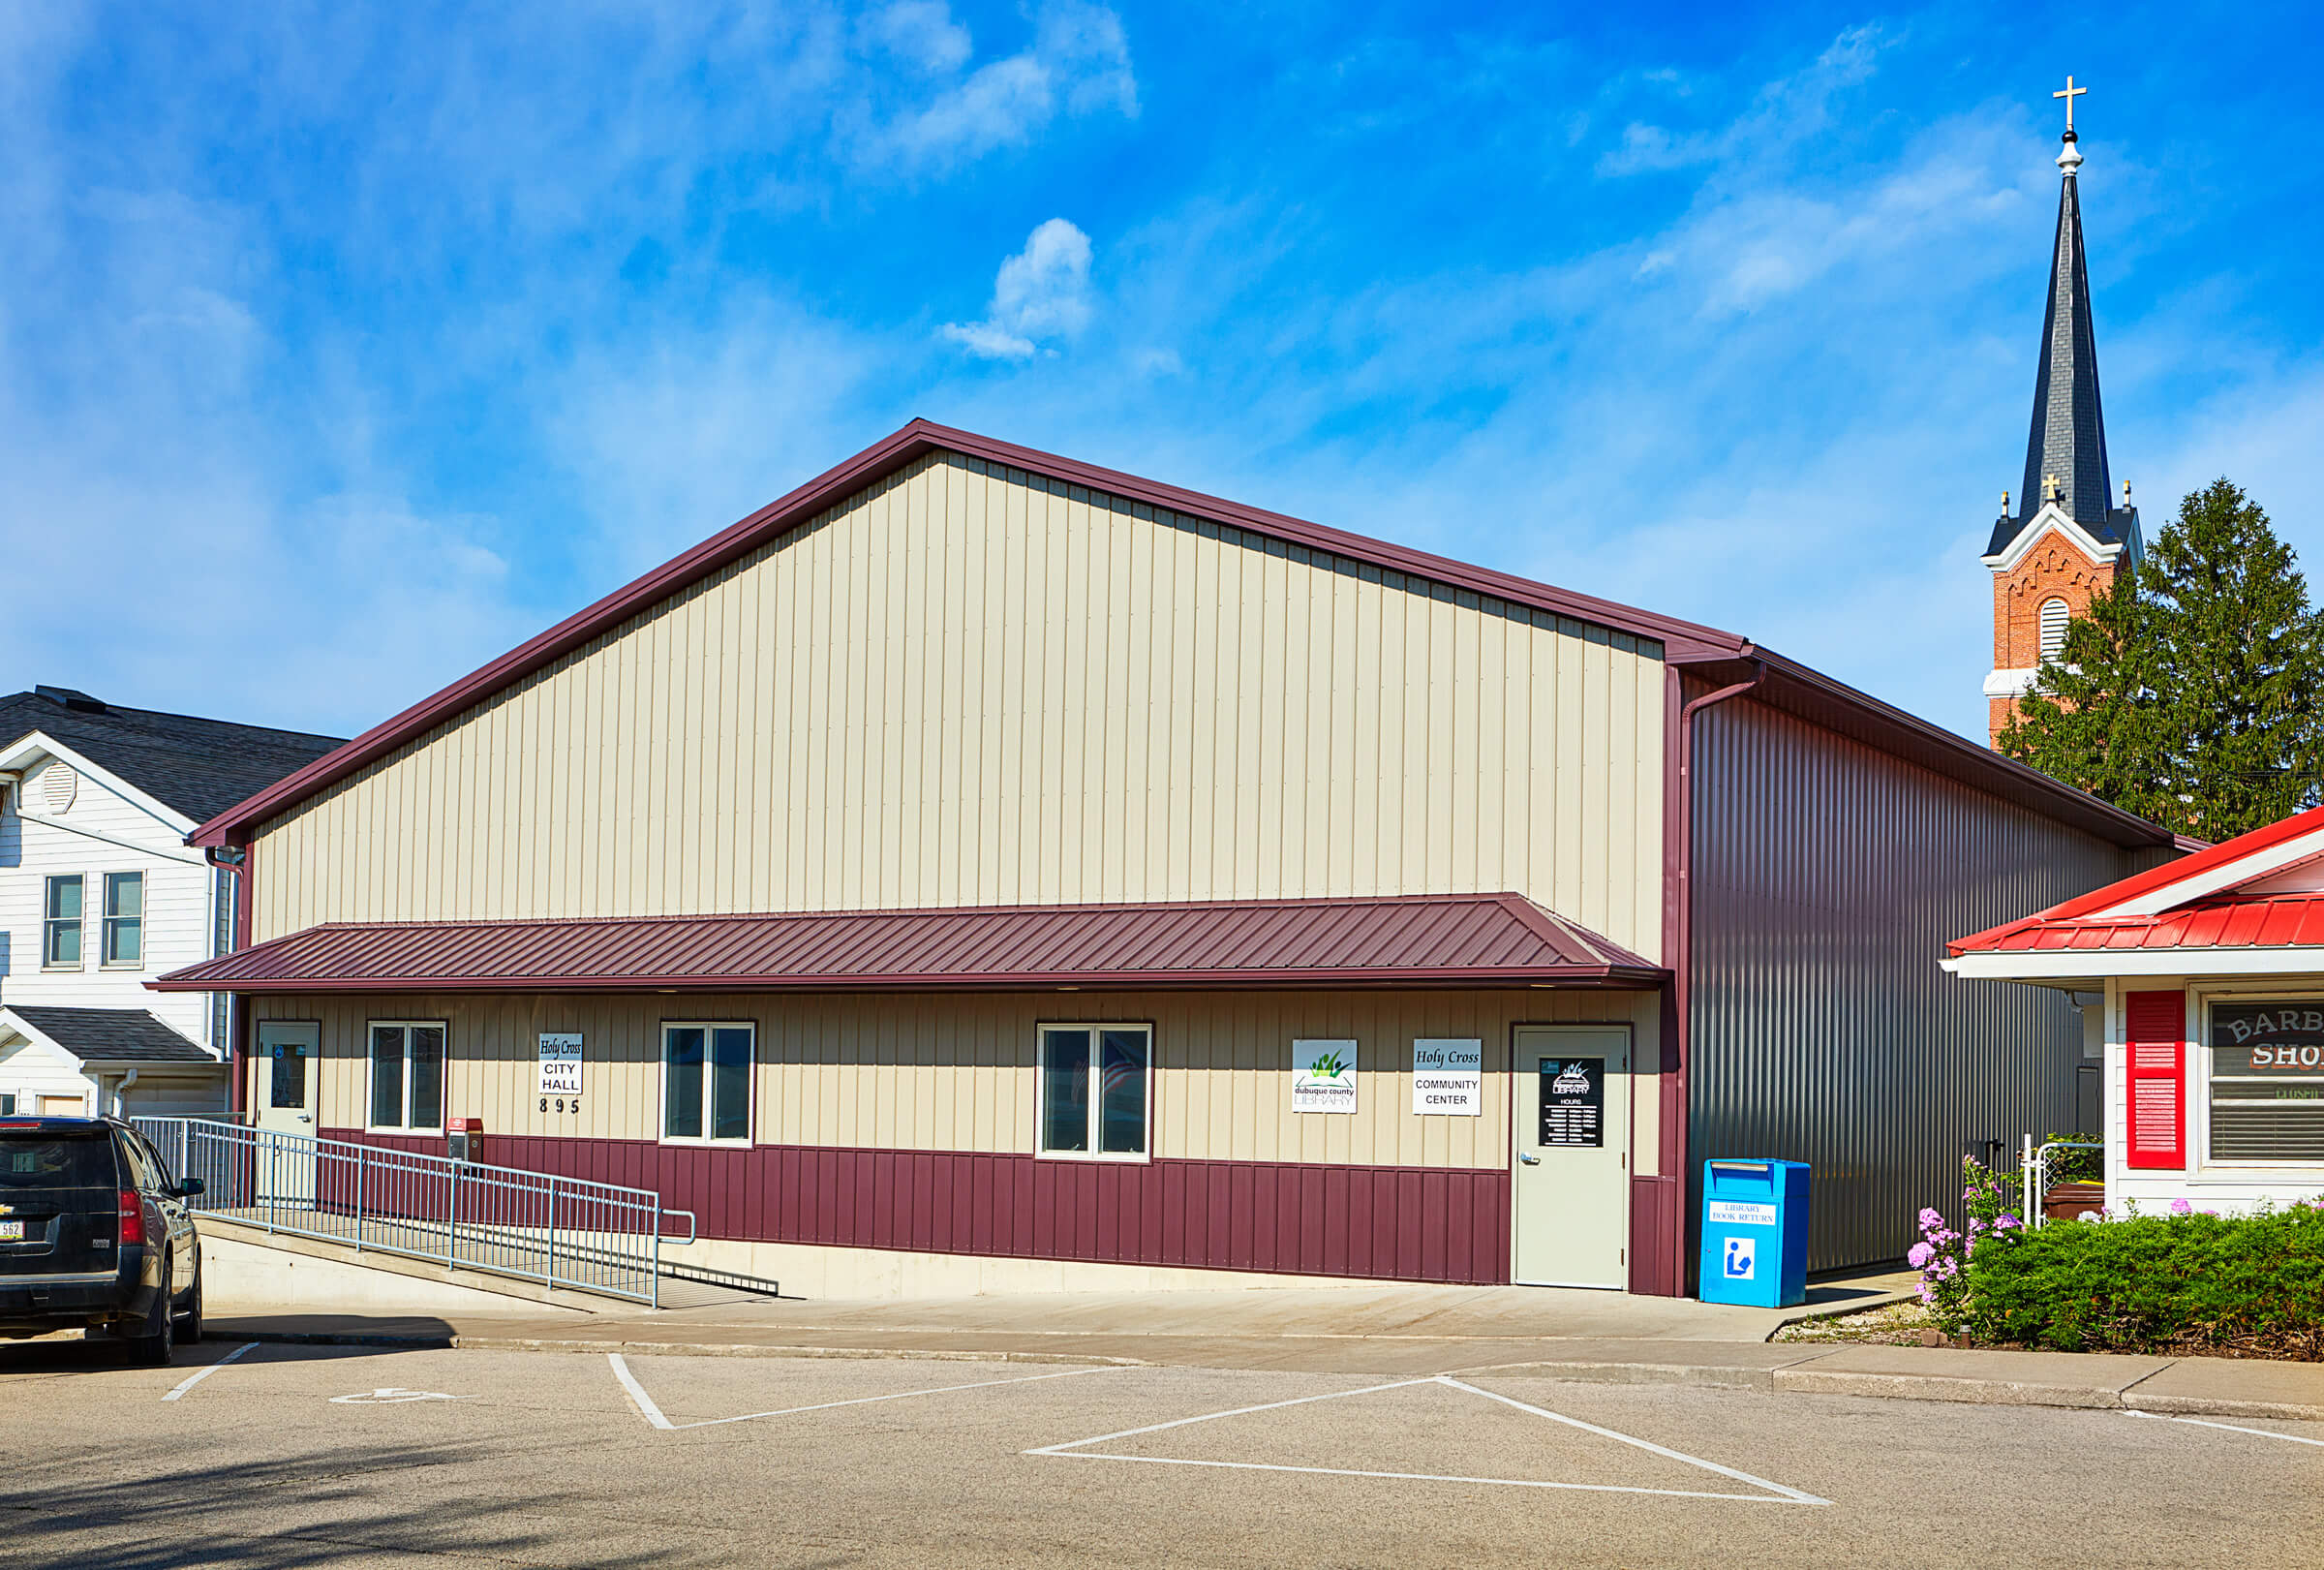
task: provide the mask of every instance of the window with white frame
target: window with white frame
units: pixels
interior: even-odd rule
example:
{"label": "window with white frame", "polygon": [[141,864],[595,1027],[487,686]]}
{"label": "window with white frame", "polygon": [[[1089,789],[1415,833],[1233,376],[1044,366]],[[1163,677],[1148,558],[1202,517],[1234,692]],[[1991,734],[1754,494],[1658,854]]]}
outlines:
{"label": "window with white frame", "polygon": [[750,1111],[755,1027],[748,1022],[664,1022],[662,1029],[662,1138],[671,1142],[748,1143],[751,1137]]}
{"label": "window with white frame", "polygon": [[43,965],[46,968],[78,969],[82,963],[82,939],[84,878],[79,875],[65,875],[46,877],[44,911]]}
{"label": "window with white frame", "polygon": [[2040,659],[2046,662],[2063,660],[2070,609],[2064,600],[2054,598],[2043,602],[2039,608]]}
{"label": "window with white frame", "polygon": [[16,1114],[17,1097],[15,1093],[0,1093],[0,1117],[12,1117]]}
{"label": "window with white frame", "polygon": [[2324,999],[2214,1003],[2210,1010],[2209,1159],[2221,1163],[2324,1167]]}
{"label": "window with white frame", "polygon": [[443,1125],[443,1093],[446,1025],[441,1021],[375,1021],[370,1023],[370,1127],[385,1130],[440,1131]]}
{"label": "window with white frame", "polygon": [[1152,1062],[1150,1024],[1090,1024],[1039,1026],[1038,1149],[1043,1155],[1145,1160],[1149,1153]]}
{"label": "window with white frame", "polygon": [[134,968],[142,966],[142,933],[144,876],[141,872],[107,873],[103,876],[103,909],[101,939],[102,963],[108,967]]}

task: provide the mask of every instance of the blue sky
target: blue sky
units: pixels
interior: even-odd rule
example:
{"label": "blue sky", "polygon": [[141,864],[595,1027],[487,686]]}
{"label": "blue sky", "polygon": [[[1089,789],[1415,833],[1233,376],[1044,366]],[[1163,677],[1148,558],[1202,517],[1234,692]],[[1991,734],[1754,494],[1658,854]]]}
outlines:
{"label": "blue sky", "polygon": [[2055,201],[2056,85],[2082,81],[2083,186],[2112,460],[2156,528],[2184,492],[2224,472],[2254,492],[2309,563],[2324,561],[2318,77],[2324,29],[2300,6],[1570,7],[901,3],[864,8],[566,4],[475,15],[427,5],[152,9],[0,2],[0,690],[60,683],[125,702],[349,733],[376,722],[918,415],[1735,630],[1981,740],[1991,587],[1975,556],[2022,460]]}

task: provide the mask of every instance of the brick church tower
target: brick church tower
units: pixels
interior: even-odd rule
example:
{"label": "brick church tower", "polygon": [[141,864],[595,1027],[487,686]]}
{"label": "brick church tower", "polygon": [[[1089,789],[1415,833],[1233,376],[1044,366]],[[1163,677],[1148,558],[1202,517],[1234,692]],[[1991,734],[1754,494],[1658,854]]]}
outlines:
{"label": "brick church tower", "polygon": [[1984,686],[1989,702],[1989,739],[1997,739],[2044,657],[2054,657],[2063,645],[2067,619],[2086,610],[2093,596],[2137,563],[2143,539],[2126,482],[2116,508],[2107,460],[2076,177],[2082,159],[2072,124],[2073,97],[2082,94],[2067,78],[2067,126],[2058,163],[2063,176],[2045,324],[2023,480],[2014,516],[2006,495],[1983,560],[1994,579],[1994,667]]}

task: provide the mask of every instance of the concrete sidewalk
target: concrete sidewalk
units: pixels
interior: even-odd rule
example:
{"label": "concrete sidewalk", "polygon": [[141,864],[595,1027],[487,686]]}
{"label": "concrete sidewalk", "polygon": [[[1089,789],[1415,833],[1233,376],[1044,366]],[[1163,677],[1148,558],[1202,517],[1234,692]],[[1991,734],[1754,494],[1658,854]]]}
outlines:
{"label": "concrete sidewalk", "polygon": [[494,1349],[759,1357],[886,1357],[1081,1364],[1099,1363],[1402,1375],[1519,1369],[1567,1379],[2324,1422],[2324,1364],[1768,1341],[1780,1325],[1805,1316],[1894,1301],[1909,1292],[1903,1278],[1872,1278],[1819,1288],[1824,1300],[1785,1313],[1655,1298],[1547,1289],[1422,1287],[1020,1296],[911,1302],[811,1302],[770,1300],[651,1312],[620,1308],[590,1314],[386,1315],[276,1311],[220,1304],[206,1332],[215,1339],[321,1340]]}

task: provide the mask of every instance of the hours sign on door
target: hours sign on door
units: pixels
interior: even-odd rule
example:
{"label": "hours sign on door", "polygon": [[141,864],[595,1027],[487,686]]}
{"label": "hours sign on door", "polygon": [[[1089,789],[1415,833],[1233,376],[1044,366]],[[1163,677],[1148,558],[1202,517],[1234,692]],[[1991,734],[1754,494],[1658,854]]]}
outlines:
{"label": "hours sign on door", "polygon": [[1560,1058],[1541,1060],[1539,1101],[1540,1124],[1539,1144],[1545,1147],[1603,1147],[1604,1139],[1605,1058]]}

